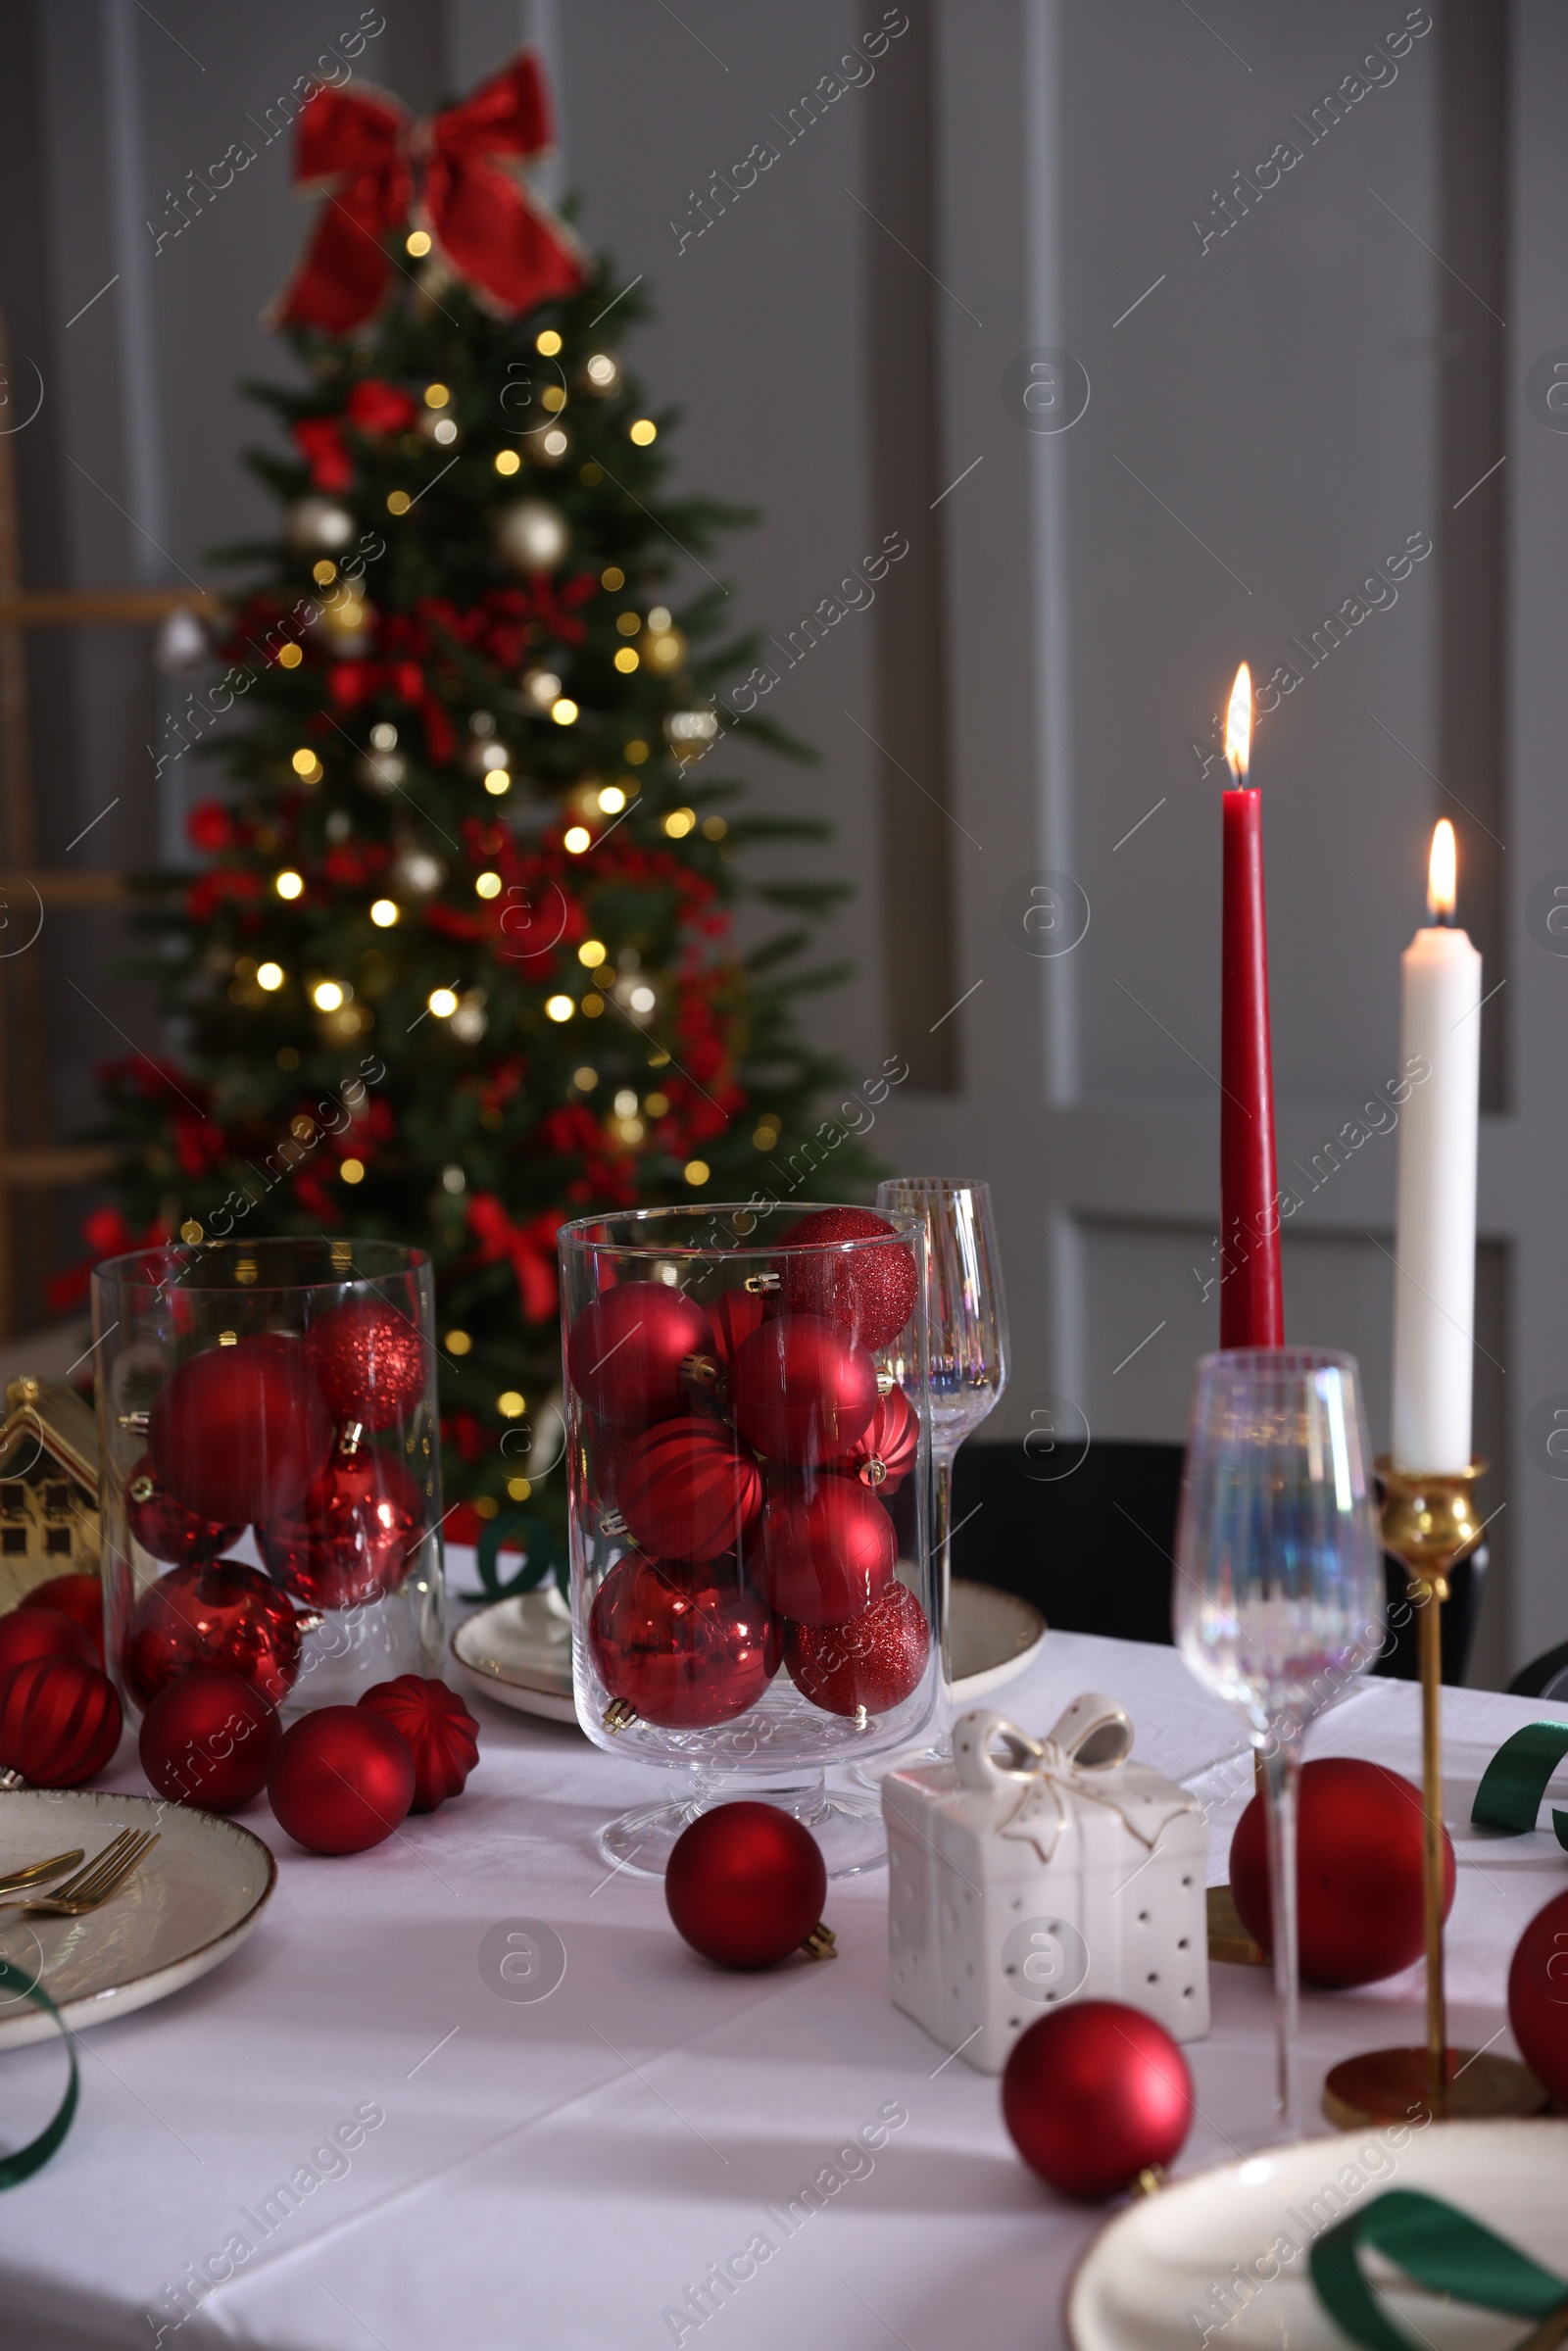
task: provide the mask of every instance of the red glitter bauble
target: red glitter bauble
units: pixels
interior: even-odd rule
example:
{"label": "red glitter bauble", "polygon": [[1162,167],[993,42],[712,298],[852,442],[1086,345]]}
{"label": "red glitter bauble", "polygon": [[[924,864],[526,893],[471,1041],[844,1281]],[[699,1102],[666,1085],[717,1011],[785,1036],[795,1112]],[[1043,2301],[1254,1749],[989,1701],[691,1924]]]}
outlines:
{"label": "red glitter bauble", "polygon": [[328,1407],[302,1347],[270,1333],[207,1349],[179,1366],[165,1384],[152,1408],[147,1445],[155,1473],[169,1494],[204,1519],[244,1525],[291,1507],[326,1464],[334,1439]]}
{"label": "red glitter bauble", "polygon": [[102,1666],[91,1637],[84,1627],[59,1610],[25,1604],[0,1618],[0,1677],[34,1658],[53,1655],[70,1656],[89,1665]]}
{"label": "red glitter bauble", "polygon": [[175,1567],[143,1592],[132,1610],[125,1645],[125,1675],[135,1695],[145,1707],[174,1677],[191,1667],[225,1667],[252,1681],[269,1700],[279,1705],[294,1682],[299,1666],[301,1634],[295,1611],[286,1596],[259,1570],[232,1560]]}
{"label": "red glitter bauble", "polygon": [[104,1592],[99,1575],[84,1571],[54,1577],[28,1589],[23,1605],[49,1610],[70,1617],[88,1634],[92,1645],[93,1660],[101,1669],[104,1665]]}
{"label": "red glitter bauble", "polygon": [[645,1721],[662,1728],[683,1730],[714,1726],[744,1713],[761,1696],[776,1663],[776,1641],[767,1606],[754,1589],[711,1581],[711,1571],[627,1557],[612,1570],[594,1598],[588,1640],[601,1678],[612,1699],[620,1699]]}
{"label": "red glitter bauble", "polygon": [[287,1835],[311,1850],[328,1856],[368,1850],[393,1834],[409,1814],[416,1788],[415,1761],[407,1740],[381,1713],[361,1706],[335,1705],[305,1714],[284,1733],[271,1761],[267,1784],[272,1811]]}
{"label": "red glitter bauble", "polygon": [[424,1394],[432,1356],[429,1344],[410,1315],[372,1298],[351,1298],[327,1310],[310,1327],[308,1352],[333,1417],[340,1422],[353,1421],[371,1431],[384,1430],[413,1413]]}
{"label": "red glitter bauble", "polygon": [[229,1669],[190,1669],[166,1686],[153,1700],[139,1730],[139,1758],[143,1772],[157,1792],[170,1800],[212,1812],[231,1812],[252,1800],[265,1786],[271,1758],[283,1732],[276,1709],[251,1680]]}
{"label": "red glitter bauble", "polygon": [[0,1767],[19,1773],[24,1782],[38,1788],[77,1787],[106,1768],[116,1752],[123,1723],[120,1699],[105,1673],[74,1656],[38,1655],[16,1667],[0,1681]]}
{"label": "red glitter bauble", "polygon": [[[1422,1799],[1417,1787],[1386,1767],[1353,1758],[1325,1758],[1302,1765],[1297,1836],[1299,1967],[1303,1980],[1328,1989],[1378,1982],[1410,1966],[1424,1950]],[[1254,1794],[1237,1825],[1230,1854],[1232,1895],[1247,1931],[1266,1953],[1272,1949],[1270,1891],[1264,1799]],[[1445,1919],[1454,1901],[1456,1861],[1445,1831]]]}
{"label": "red glitter bauble", "polygon": [[703,1813],[680,1835],[669,1855],[663,1886],[670,1917],[681,1936],[702,1955],[727,1968],[754,1969],[773,1964],[803,1944],[821,1921],[828,1879],[821,1851],[808,1830],[788,1812],[765,1802],[735,1800]]}
{"label": "red glitter bauble", "polygon": [[149,1454],[144,1453],[133,1469],[125,1489],[126,1521],[130,1534],[154,1559],[173,1565],[219,1556],[242,1532],[242,1522],[225,1523],[202,1517],[169,1495],[158,1477]]}
{"label": "red glitter bauble", "polygon": [[822,1625],[790,1623],[785,1632],[784,1657],[797,1688],[812,1703],[835,1714],[854,1718],[861,1708],[872,1715],[889,1711],[909,1696],[923,1677],[930,1651],[930,1630],[917,1597],[896,1579],[868,1608],[845,1623]]}
{"label": "red glitter bauble", "polygon": [[[912,1250],[884,1217],[862,1207],[827,1207],[804,1216],[791,1230],[777,1262],[784,1303],[794,1311],[813,1314],[852,1331],[860,1344],[872,1350],[891,1344],[908,1321],[918,1298],[918,1273]],[[856,1249],[823,1246],[869,1240],[883,1236],[887,1246]]]}
{"label": "red glitter bauble", "polygon": [[706,1561],[733,1549],[761,1503],[762,1476],[750,1450],[738,1445],[723,1422],[692,1416],[680,1416],[660,1422],[627,1442],[615,1460],[612,1480],[614,1501],[635,1543],[655,1558]]}
{"label": "red glitter bauble", "polygon": [[843,1625],[882,1597],[892,1578],[898,1551],[893,1522],[874,1495],[851,1479],[825,1476],[808,1485],[782,1485],[769,1494],[748,1549],[748,1567],[764,1598],[778,1614],[804,1626]]}
{"label": "red glitter bauble", "polygon": [[1558,2104],[1568,2107],[1568,1894],[1556,1895],[1527,1926],[1516,1948],[1508,1977],[1508,2011],[1510,2024],[1526,2064]]}
{"label": "red glitter bauble", "polygon": [[577,1316],[566,1345],[567,1375],[583,1405],[601,1419],[621,1425],[642,1426],[689,1408],[689,1391],[683,1367],[689,1358],[711,1354],[711,1336],[706,1313],[684,1294],[658,1281],[625,1282],[596,1298]]}
{"label": "red glitter bauble", "polygon": [[834,1470],[856,1475],[863,1485],[884,1495],[894,1493],[913,1466],[918,1454],[919,1419],[902,1388],[894,1387],[884,1395],[879,1395],[869,1422],[852,1446],[830,1464]]}
{"label": "red glitter bauble", "polygon": [[478,1724],[460,1699],[442,1681],[407,1674],[373,1687],[362,1695],[359,1704],[380,1714],[404,1737],[414,1756],[416,1779],[413,1812],[428,1812],[462,1791],[478,1759]]}
{"label": "red glitter bauble", "polygon": [[768,1317],[769,1303],[763,1296],[740,1288],[724,1292],[709,1303],[706,1309],[712,1336],[712,1351],[718,1362],[727,1368],[738,1348]]}
{"label": "red glitter bauble", "polygon": [[268,1518],[257,1530],[258,1544],[272,1576],[293,1596],[315,1608],[341,1609],[382,1597],[397,1588],[423,1531],[424,1507],[418,1488],[401,1462],[387,1452],[368,1445],[335,1456],[293,1511]]}
{"label": "red glitter bauble", "polygon": [[794,1464],[823,1463],[843,1455],[869,1424],[878,1398],[875,1367],[867,1350],[815,1314],[791,1314],[768,1320],[738,1347],[729,1369],[729,1398],[736,1424],[746,1441],[765,1455]]}
{"label": "red glitter bauble", "polygon": [[1026,2164],[1059,2192],[1081,2200],[1100,2200],[1129,2186],[1146,2168],[1169,2164],[1186,2140],[1194,2112],[1192,2077],[1181,2049],[1166,2030],[1146,2013],[1119,2002],[1093,1999],[1072,2002],[1035,2021],[1014,2043],[1004,2068],[1002,2089],[1003,2120]]}

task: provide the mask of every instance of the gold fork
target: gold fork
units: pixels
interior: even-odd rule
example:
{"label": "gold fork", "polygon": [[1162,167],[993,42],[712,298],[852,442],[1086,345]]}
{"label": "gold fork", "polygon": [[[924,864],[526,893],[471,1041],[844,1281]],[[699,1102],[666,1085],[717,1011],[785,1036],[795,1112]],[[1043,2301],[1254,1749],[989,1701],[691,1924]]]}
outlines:
{"label": "gold fork", "polygon": [[80,1847],[32,1865],[0,1875],[0,1894],[15,1892],[63,1875],[83,1861],[83,1852]]}
{"label": "gold fork", "polygon": [[33,1894],[16,1901],[0,1903],[0,1910],[22,1910],[34,1915],[74,1917],[93,1910],[109,1900],[124,1885],[159,1839],[159,1833],[122,1830],[98,1857],[49,1895]]}

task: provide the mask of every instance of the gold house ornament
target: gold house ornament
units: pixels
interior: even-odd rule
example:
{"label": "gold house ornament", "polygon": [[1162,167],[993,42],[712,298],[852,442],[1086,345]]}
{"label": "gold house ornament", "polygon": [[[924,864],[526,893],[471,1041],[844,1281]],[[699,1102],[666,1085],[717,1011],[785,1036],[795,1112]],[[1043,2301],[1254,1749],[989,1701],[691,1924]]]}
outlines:
{"label": "gold house ornament", "polygon": [[91,1407],[70,1386],[20,1376],[5,1386],[5,1422],[0,1434],[0,1614],[20,1605],[33,1587],[57,1575],[100,1571],[99,1454],[96,1425]]}

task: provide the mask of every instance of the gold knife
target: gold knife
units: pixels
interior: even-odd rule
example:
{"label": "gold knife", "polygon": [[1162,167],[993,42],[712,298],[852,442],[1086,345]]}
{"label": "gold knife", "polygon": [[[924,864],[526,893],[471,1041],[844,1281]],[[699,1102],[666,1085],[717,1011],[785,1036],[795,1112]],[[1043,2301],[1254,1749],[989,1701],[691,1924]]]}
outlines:
{"label": "gold knife", "polygon": [[64,1874],[81,1862],[84,1858],[83,1849],[78,1848],[20,1870],[0,1875],[0,1893],[8,1893],[43,1884]]}

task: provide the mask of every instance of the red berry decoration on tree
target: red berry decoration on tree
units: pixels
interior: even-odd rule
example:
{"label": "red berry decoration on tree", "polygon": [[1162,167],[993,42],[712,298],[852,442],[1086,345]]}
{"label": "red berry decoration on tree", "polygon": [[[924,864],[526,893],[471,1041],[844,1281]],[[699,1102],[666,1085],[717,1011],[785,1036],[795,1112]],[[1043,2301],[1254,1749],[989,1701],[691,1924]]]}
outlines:
{"label": "red berry decoration on tree", "polygon": [[[1386,1767],[1351,1758],[1326,1758],[1305,1763],[1301,1772],[1298,1834],[1299,1966],[1302,1979],[1326,1988],[1349,1987],[1383,1980],[1411,1965],[1423,1951],[1423,1816],[1420,1790]],[[1230,1855],[1231,1888],[1238,1912],[1249,1933],[1266,1954],[1273,1947],[1265,1816],[1261,1796],[1254,1796],[1237,1824]],[[1455,1867],[1452,1846],[1445,1831],[1445,1919],[1454,1900]]]}
{"label": "red berry decoration on tree", "polygon": [[[908,1320],[918,1298],[918,1275],[913,1252],[885,1218],[862,1207],[827,1207],[804,1216],[791,1230],[777,1264],[785,1304],[796,1312],[809,1313],[850,1329],[865,1347],[875,1349],[891,1344]],[[886,1247],[826,1251],[823,1246],[886,1237]]]}
{"label": "red berry decoration on tree", "polygon": [[267,1786],[273,1814],[288,1835],[313,1851],[330,1856],[367,1850],[389,1837],[409,1814],[416,1789],[416,1765],[407,1740],[382,1714],[360,1705],[323,1707],[301,1717],[284,1733],[271,1761]]}
{"label": "red berry decoration on tree", "polygon": [[1086,2201],[1099,2200],[1129,2186],[1143,2171],[1169,2164],[1186,2140],[1193,2115],[1193,2083],[1183,2051],[1162,2026],[1141,2011],[1113,2000],[1083,2000],[1064,2005],[1031,2025],[1014,2043],[1003,2076],[1002,2100],[1004,2124],[1026,2165],[1063,2194]]}
{"label": "red berry decoration on tree", "polygon": [[274,1705],[281,1704],[299,1669],[301,1627],[291,1603],[261,1571],[231,1560],[175,1567],[140,1594],[131,1615],[125,1648],[125,1676],[142,1706],[148,1705],[166,1686],[190,1667],[224,1667],[243,1675]]}
{"label": "red berry decoration on tree", "polygon": [[423,1501],[416,1484],[392,1454],[367,1445],[350,1450],[345,1445],[292,1511],[270,1517],[257,1529],[258,1543],[270,1571],[287,1592],[314,1608],[340,1609],[381,1598],[398,1587],[423,1531]]}
{"label": "red berry decoration on tree", "polygon": [[37,1657],[62,1655],[101,1668],[101,1659],[86,1629],[62,1611],[31,1605],[30,1601],[0,1618],[0,1677]]}
{"label": "red berry decoration on tree", "polygon": [[893,1521],[873,1494],[851,1479],[826,1476],[807,1485],[782,1484],[768,1494],[749,1547],[747,1565],[765,1600],[780,1615],[805,1626],[844,1625],[883,1596],[892,1578],[898,1552]]}
{"label": "red berry decoration on tree", "polygon": [[768,1318],[769,1302],[763,1296],[740,1288],[724,1292],[709,1303],[706,1310],[712,1336],[712,1351],[718,1363],[727,1368],[740,1346]]}
{"label": "red berry decoration on tree", "polygon": [[1510,2024],[1526,2064],[1560,2106],[1568,2106],[1568,1894],[1557,1895],[1528,1925],[1516,1948],[1508,1978],[1508,2011]]}
{"label": "red berry decoration on tree", "polygon": [[186,1670],[155,1696],[139,1729],[139,1757],[142,1769],[153,1788],[165,1798],[207,1811],[228,1813],[250,1802],[263,1788],[283,1729],[275,1708],[250,1679],[228,1669]]}
{"label": "red berry decoration on tree", "polygon": [[478,1723],[445,1683],[409,1674],[375,1686],[364,1693],[358,1703],[383,1716],[406,1739],[414,1758],[416,1781],[412,1811],[425,1813],[462,1792],[478,1760]]}
{"label": "red berry decoration on tree", "polygon": [[681,1835],[670,1853],[663,1885],[670,1916],[681,1936],[702,1955],[727,1968],[752,1969],[769,1966],[803,1946],[813,1959],[833,1955],[834,1936],[820,1921],[827,1890],[826,1865],[808,1830],[783,1809],[760,1801],[724,1802],[698,1817]]}
{"label": "red berry decoration on tree", "polygon": [[888,1712],[908,1697],[922,1679],[930,1653],[930,1629],[915,1593],[895,1579],[865,1611],[844,1623],[823,1625],[790,1623],[785,1631],[784,1658],[796,1686],[812,1704],[843,1717]]}
{"label": "red berry decoration on tree", "polygon": [[765,1601],[750,1587],[717,1584],[713,1570],[625,1558],[611,1572],[595,1596],[590,1618],[589,1643],[599,1674],[612,1699],[607,1727],[619,1730],[632,1715],[668,1730],[709,1727],[734,1719],[760,1699],[777,1663],[776,1637]]}
{"label": "red berry decoration on tree", "polygon": [[614,1462],[612,1481],[615,1503],[635,1543],[655,1558],[707,1561],[734,1548],[762,1502],[762,1476],[750,1450],[738,1445],[722,1421],[682,1415],[662,1421],[627,1441]]}
{"label": "red berry decoration on tree", "polygon": [[862,1484],[883,1495],[894,1494],[918,1458],[919,1419],[903,1389],[896,1386],[878,1397],[868,1424],[852,1446],[829,1466],[858,1477]]}
{"label": "red berry decoration on tree", "polygon": [[155,1473],[169,1494],[203,1519],[245,1525],[291,1507],[325,1467],[333,1444],[333,1421],[303,1347],[279,1335],[267,1334],[208,1349],[184,1362],[168,1380],[151,1409],[148,1447]]}
{"label": "red berry decoration on tree", "polygon": [[750,1445],[771,1458],[797,1465],[823,1463],[842,1456],[868,1426],[878,1399],[876,1373],[870,1354],[845,1333],[813,1314],[792,1314],[769,1319],[738,1347],[729,1369],[729,1402],[737,1427]]}
{"label": "red berry decoration on tree", "polygon": [[690,1395],[684,1366],[689,1358],[712,1354],[712,1341],[708,1319],[702,1308],[682,1293],[658,1281],[625,1282],[595,1298],[576,1319],[567,1341],[566,1363],[570,1383],[587,1408],[601,1419],[621,1425],[642,1426],[689,1408]]}
{"label": "red berry decoration on tree", "polygon": [[87,1632],[93,1646],[94,1661],[102,1668],[104,1664],[104,1596],[102,1581],[96,1573],[82,1571],[52,1578],[31,1588],[24,1596],[24,1606],[52,1610],[70,1617]]}
{"label": "red berry decoration on tree", "polygon": [[77,1787],[105,1769],[115,1755],[123,1723],[120,1699],[106,1674],[71,1655],[38,1655],[13,1669],[0,1683],[0,1767],[17,1772],[27,1785],[40,1788]]}
{"label": "red berry decoration on tree", "polygon": [[129,1533],[153,1558],[172,1565],[219,1556],[242,1533],[242,1522],[214,1521],[199,1515],[169,1495],[155,1470],[150,1453],[141,1455],[126,1485],[126,1516]]}
{"label": "red berry decoration on tree", "polygon": [[311,1326],[308,1352],[328,1406],[337,1422],[355,1421],[371,1431],[382,1431],[412,1414],[424,1394],[429,1372],[429,1348],[410,1315],[372,1298],[351,1298],[329,1309]]}

